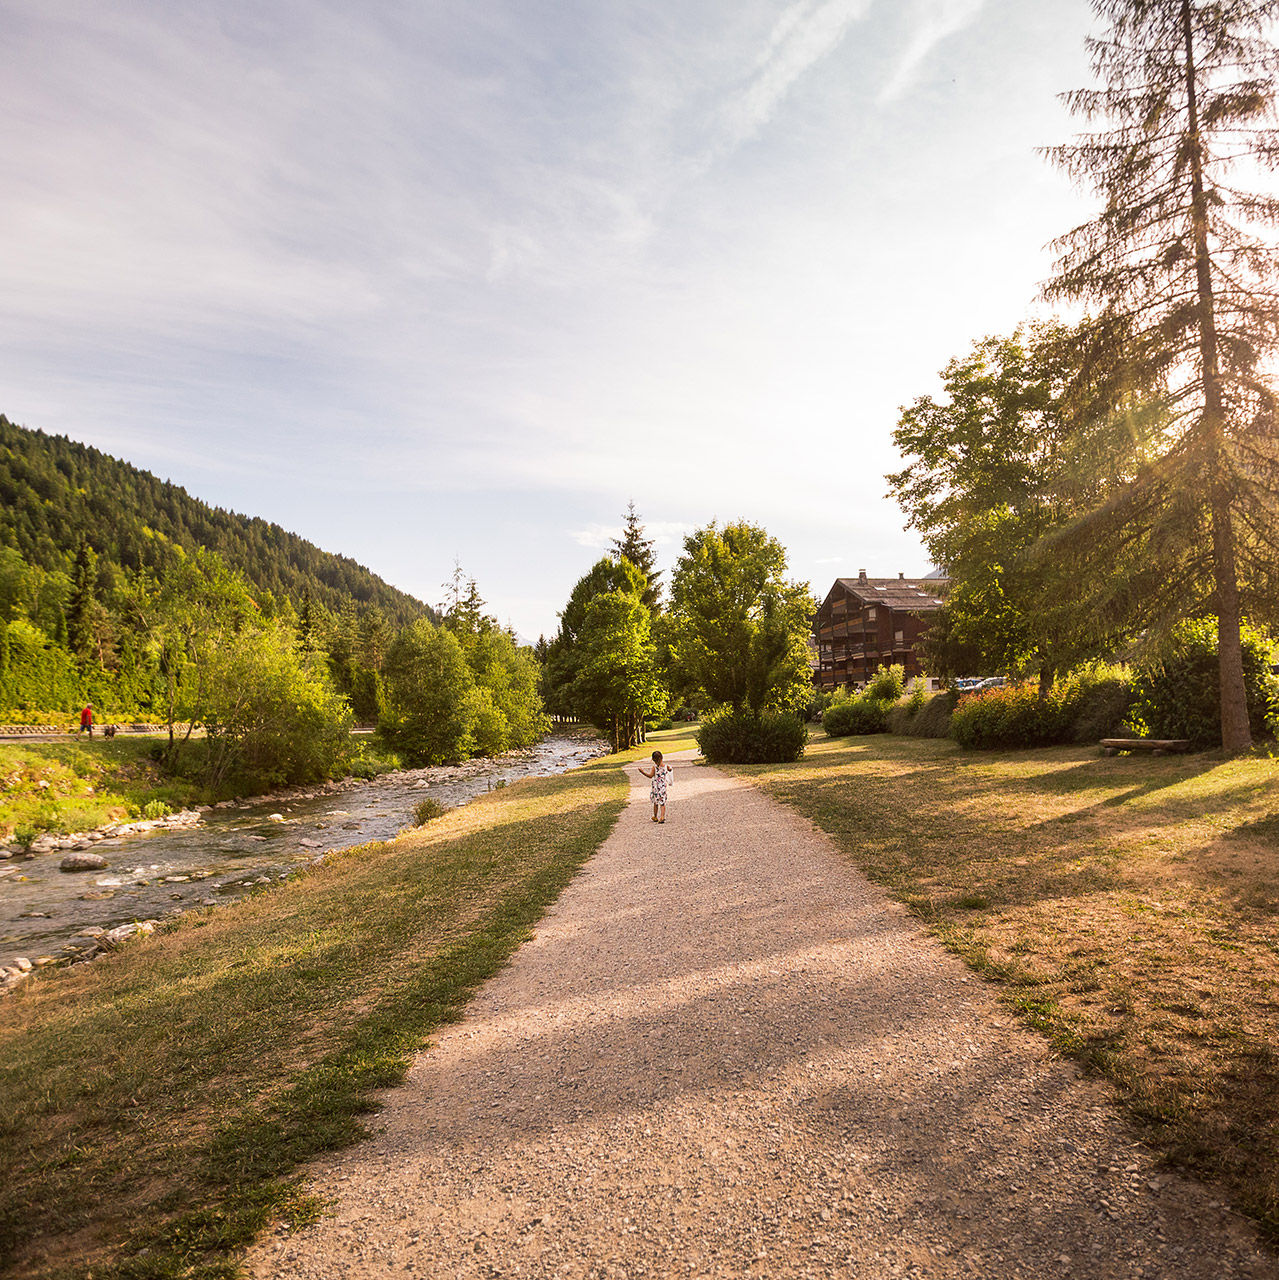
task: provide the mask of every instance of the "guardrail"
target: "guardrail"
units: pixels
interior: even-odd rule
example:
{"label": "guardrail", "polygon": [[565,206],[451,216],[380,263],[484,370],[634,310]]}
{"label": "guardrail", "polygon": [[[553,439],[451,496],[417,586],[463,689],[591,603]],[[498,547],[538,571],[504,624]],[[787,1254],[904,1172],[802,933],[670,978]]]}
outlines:
{"label": "guardrail", "polygon": [[[0,738],[53,737],[74,737],[79,735],[78,727],[74,723],[68,726],[48,725],[0,725]],[[118,734],[134,734],[167,732],[167,726],[163,725],[137,722],[127,724],[115,723],[114,728]],[[97,722],[94,726],[94,737],[101,736],[103,730],[109,722]],[[185,733],[186,725],[175,726],[175,732]]]}

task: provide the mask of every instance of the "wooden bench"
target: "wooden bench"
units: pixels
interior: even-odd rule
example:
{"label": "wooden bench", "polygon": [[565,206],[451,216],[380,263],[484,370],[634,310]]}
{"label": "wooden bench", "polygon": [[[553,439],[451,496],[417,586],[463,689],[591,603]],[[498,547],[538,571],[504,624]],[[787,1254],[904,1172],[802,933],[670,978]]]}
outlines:
{"label": "wooden bench", "polygon": [[1131,752],[1148,752],[1156,757],[1174,753],[1184,753],[1190,750],[1190,741],[1181,739],[1160,740],[1156,739],[1139,739],[1110,738],[1100,740],[1106,756],[1115,756],[1122,751]]}

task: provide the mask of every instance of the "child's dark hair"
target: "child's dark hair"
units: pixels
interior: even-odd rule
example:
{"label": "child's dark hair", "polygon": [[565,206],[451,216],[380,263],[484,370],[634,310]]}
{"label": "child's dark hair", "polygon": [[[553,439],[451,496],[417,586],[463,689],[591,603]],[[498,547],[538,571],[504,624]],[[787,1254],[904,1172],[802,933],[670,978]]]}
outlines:
{"label": "child's dark hair", "polygon": [[655,750],[652,752],[651,759],[656,763],[661,763],[663,756],[662,752],[659,750]]}

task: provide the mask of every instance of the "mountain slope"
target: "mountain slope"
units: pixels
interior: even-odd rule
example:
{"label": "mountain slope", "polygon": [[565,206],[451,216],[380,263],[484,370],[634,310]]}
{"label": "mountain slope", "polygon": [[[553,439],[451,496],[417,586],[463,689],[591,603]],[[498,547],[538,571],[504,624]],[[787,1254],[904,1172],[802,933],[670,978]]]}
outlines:
{"label": "mountain slope", "polygon": [[391,623],[401,625],[434,611],[347,557],[327,552],[276,524],[209,506],[177,486],[81,443],[18,426],[0,414],[0,544],[13,545],[27,563],[48,570],[62,569],[84,540],[105,559],[131,569],[158,563],[157,534],[187,549],[199,545],[214,551],[255,587],[300,606],[306,595],[336,613],[346,605],[380,608]]}

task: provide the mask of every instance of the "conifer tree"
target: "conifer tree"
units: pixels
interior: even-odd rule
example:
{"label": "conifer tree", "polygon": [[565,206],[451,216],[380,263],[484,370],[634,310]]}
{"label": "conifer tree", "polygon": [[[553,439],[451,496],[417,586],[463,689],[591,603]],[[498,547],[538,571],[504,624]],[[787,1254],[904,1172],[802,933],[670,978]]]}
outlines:
{"label": "conifer tree", "polygon": [[645,529],[640,516],[636,513],[634,501],[629,501],[622,536],[611,543],[618,558],[627,560],[644,576],[645,584],[641,597],[642,603],[653,612],[660,609],[660,572],[655,567],[654,541],[644,538]]}
{"label": "conifer tree", "polygon": [[[1061,257],[1047,296],[1099,305],[1100,311],[1085,327],[1080,403],[1086,406],[1074,447],[1097,463],[1087,483],[1089,508],[1057,543],[1124,557],[1144,574],[1145,592],[1126,591],[1126,602],[1164,626],[1206,604],[1217,616],[1223,747],[1243,751],[1251,743],[1241,654],[1240,615],[1272,570],[1279,547],[1279,442],[1275,398],[1263,372],[1279,347],[1279,297],[1274,288],[1275,249],[1271,232],[1279,223],[1279,198],[1245,187],[1250,174],[1279,165],[1279,138],[1270,127],[1276,100],[1277,52],[1267,38],[1279,0],[1091,0],[1110,30],[1088,44],[1102,86],[1066,95],[1072,111],[1111,127],[1048,153],[1077,180],[1094,187],[1105,202],[1099,215],[1058,241]],[[1159,409],[1139,420],[1130,410],[1139,397]],[[1098,394],[1103,392],[1113,413],[1097,414]]]}

